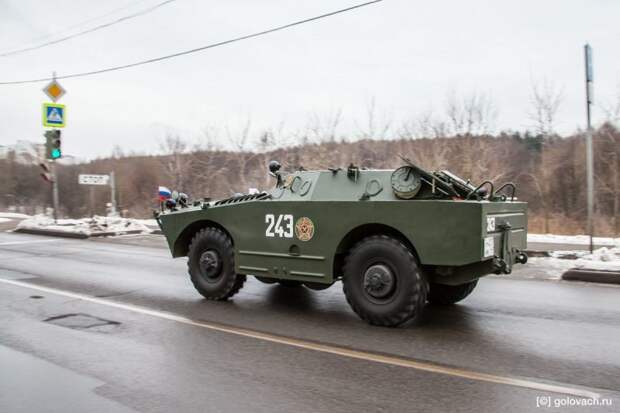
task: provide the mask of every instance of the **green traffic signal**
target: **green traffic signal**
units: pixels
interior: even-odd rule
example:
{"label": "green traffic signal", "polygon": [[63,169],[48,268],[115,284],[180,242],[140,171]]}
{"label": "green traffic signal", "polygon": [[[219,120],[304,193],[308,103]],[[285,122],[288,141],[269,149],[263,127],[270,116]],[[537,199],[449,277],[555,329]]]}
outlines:
{"label": "green traffic signal", "polygon": [[45,148],[46,158],[54,160],[62,157],[61,140],[61,130],[49,130],[44,133],[46,140]]}

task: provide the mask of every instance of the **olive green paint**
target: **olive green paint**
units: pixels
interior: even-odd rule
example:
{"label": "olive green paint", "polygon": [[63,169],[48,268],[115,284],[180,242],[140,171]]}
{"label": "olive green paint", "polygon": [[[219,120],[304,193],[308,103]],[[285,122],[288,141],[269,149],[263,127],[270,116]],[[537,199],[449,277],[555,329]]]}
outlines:
{"label": "olive green paint", "polygon": [[[235,265],[239,273],[322,283],[330,283],[340,276],[337,264],[351,242],[356,240],[346,236],[354,233],[357,238],[386,230],[411,246],[423,266],[461,267],[492,259],[484,256],[484,237],[492,237],[495,255],[514,263],[514,252],[526,249],[527,219],[527,204],[523,202],[504,202],[445,200],[403,200],[396,197],[392,190],[390,180],[393,170],[361,170],[356,177],[349,177],[346,170],[333,171],[306,171],[294,173],[285,178],[285,188],[274,188],[267,199],[239,200],[218,205],[213,201],[192,207],[160,214],[158,219],[174,257],[186,255],[191,236],[201,227],[212,225],[221,227],[231,236],[235,249]],[[293,237],[266,236],[268,213],[275,217],[291,215],[293,227],[300,217],[310,218],[314,225],[314,235],[309,241],[301,241],[293,229]],[[509,233],[508,251],[512,254],[502,254],[502,238]],[[495,217],[495,228],[487,233],[487,217]],[[500,228],[502,224],[509,224],[511,228],[503,233]],[[286,221],[281,232],[291,234]]]}

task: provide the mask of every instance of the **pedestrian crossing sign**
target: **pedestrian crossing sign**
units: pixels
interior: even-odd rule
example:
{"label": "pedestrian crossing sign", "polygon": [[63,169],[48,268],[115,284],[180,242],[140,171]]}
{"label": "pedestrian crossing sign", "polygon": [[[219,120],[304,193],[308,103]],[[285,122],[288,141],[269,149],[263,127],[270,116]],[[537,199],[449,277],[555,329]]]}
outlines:
{"label": "pedestrian crossing sign", "polygon": [[53,103],[43,103],[43,126],[46,127],[61,128],[65,127],[66,118],[66,114],[65,105]]}

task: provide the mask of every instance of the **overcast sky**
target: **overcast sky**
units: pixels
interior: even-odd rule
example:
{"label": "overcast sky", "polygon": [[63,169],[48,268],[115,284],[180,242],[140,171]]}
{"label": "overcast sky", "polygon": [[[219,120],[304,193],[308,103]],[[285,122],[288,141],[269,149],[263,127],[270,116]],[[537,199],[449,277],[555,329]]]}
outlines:
{"label": "overcast sky", "polygon": [[[61,81],[68,93],[59,103],[67,104],[68,120],[63,143],[66,153],[88,158],[109,155],[116,144],[127,151],[156,152],[166,133],[177,133],[189,140],[198,141],[207,125],[239,131],[249,117],[255,134],[263,128],[284,125],[285,131],[303,128],[312,112],[324,117],[340,109],[344,120],[337,134],[351,136],[356,133],[356,122],[363,122],[368,103],[374,96],[379,113],[397,124],[431,108],[438,113],[443,110],[448,93],[466,94],[475,91],[491,95],[498,108],[497,129],[524,129],[532,124],[527,118],[531,79],[549,79],[565,91],[558,122],[560,132],[567,133],[584,125],[583,44],[588,40],[594,48],[595,94],[598,103],[615,98],[620,80],[620,0],[421,1],[386,0],[381,3],[277,33],[167,61],[111,73]],[[59,75],[92,70],[172,53],[279,25],[355,4],[353,0],[286,1],[282,0],[177,0],[148,14],[66,42],[14,56],[0,57],[0,81],[45,77],[55,70]],[[0,53],[33,44],[62,29],[128,5],[132,6],[81,29],[149,7],[162,0],[126,0],[90,1],[68,0],[0,0]],[[0,86],[0,146],[22,139],[42,142],[41,105],[46,99],[39,84]],[[220,144],[227,146],[223,132]]]}

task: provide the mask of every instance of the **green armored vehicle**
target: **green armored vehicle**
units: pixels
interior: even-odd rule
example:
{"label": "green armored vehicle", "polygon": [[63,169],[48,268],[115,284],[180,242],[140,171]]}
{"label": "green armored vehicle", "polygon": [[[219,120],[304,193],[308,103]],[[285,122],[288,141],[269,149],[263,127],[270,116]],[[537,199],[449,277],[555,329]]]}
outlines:
{"label": "green armored vehicle", "polygon": [[427,172],[403,157],[404,165],[395,170],[368,170],[354,167],[284,173],[277,162],[271,161],[269,168],[277,183],[271,191],[236,196],[215,201],[207,198],[192,203],[182,194],[166,201],[155,217],[167,239],[173,257],[187,256],[190,278],[198,292],[208,299],[225,300],[237,293],[249,274],[264,282],[322,290],[341,279],[347,301],[361,318],[374,325],[396,326],[418,318],[427,302],[435,304],[452,304],[467,297],[475,287],[479,278],[490,273],[510,273],[514,263],[526,263],[527,203],[515,201],[515,186],[509,183],[495,189],[488,180],[477,187],[447,171]]}

